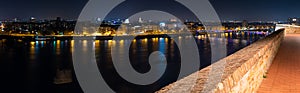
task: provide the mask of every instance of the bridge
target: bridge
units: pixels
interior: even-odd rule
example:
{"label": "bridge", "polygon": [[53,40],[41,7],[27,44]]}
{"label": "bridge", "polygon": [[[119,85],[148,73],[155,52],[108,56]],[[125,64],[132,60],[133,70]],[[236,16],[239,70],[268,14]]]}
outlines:
{"label": "bridge", "polygon": [[[300,26],[291,25],[285,24],[277,24],[276,27],[276,32],[275,32],[267,37],[258,41],[235,53],[207,67],[165,87],[156,92],[159,93],[173,92],[177,93],[188,92],[197,93],[201,92],[204,93],[208,92],[217,93],[276,93],[281,93],[285,92],[290,93],[300,93],[300,79],[297,78],[300,76],[300,57],[298,57],[300,54],[300,33]],[[215,72],[210,72],[212,67],[216,67],[222,63],[220,62],[225,62],[225,67],[221,76],[221,81],[215,84],[210,87],[207,86],[208,82],[212,82],[215,80],[213,76],[221,73]],[[188,86],[196,82],[190,80],[198,76],[195,86]]]}

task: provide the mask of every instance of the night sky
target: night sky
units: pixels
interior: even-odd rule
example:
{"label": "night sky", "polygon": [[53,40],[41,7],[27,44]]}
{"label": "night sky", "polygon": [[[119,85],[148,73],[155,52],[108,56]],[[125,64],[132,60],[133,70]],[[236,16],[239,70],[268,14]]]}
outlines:
{"label": "night sky", "polygon": [[[214,7],[222,20],[244,20],[259,21],[257,20],[266,21],[279,21],[277,20],[285,21],[289,17],[300,17],[300,0],[209,0]],[[85,5],[89,0],[2,0],[0,4],[0,19],[2,20],[15,18],[24,19],[28,19],[32,16],[41,19],[53,19],[57,17],[61,17],[65,19],[77,19],[81,11]]]}

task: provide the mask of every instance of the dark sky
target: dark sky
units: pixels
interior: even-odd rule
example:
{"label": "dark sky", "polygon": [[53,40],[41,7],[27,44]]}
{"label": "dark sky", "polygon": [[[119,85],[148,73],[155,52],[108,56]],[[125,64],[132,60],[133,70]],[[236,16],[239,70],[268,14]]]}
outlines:
{"label": "dark sky", "polygon": [[240,20],[244,19],[251,20],[287,20],[288,17],[300,17],[300,10],[299,12],[300,6],[300,0],[210,0],[212,4],[215,8],[221,19],[226,20],[233,19]]}
{"label": "dark sky", "polygon": [[[255,21],[259,20],[263,21],[276,20],[281,20],[285,21],[289,17],[300,17],[300,0],[210,0],[210,1],[216,10],[222,20],[250,20]],[[12,19],[10,18],[28,19],[31,15],[39,19],[52,19],[59,16],[65,19],[76,19],[79,15],[83,7],[84,7],[88,0],[2,0],[0,4],[0,19]]]}

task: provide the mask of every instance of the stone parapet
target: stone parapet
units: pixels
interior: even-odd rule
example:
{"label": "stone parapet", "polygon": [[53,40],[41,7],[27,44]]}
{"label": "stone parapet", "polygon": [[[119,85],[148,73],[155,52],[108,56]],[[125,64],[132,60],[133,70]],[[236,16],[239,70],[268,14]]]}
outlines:
{"label": "stone parapet", "polygon": [[[255,93],[259,87],[262,81],[266,74],[268,69],[277,53],[277,52],[284,37],[284,28],[273,33],[267,37],[256,42],[227,57],[222,59],[217,62],[190,75],[163,88],[156,93],[168,93],[166,92],[175,93],[184,93],[188,92],[197,93],[201,92],[220,93]],[[219,77],[211,77],[213,76],[218,76],[219,72],[211,72],[211,68],[220,66],[221,65],[225,65],[222,75],[220,82],[212,86],[215,87],[206,87],[206,82],[213,82],[207,80],[214,80]],[[197,78],[196,85],[190,86],[196,82],[192,80]]]}

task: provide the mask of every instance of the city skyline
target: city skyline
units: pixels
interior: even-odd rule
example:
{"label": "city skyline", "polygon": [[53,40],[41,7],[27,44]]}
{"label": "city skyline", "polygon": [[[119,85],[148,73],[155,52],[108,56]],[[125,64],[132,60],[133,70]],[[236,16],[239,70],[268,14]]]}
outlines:
{"label": "city skyline", "polygon": [[275,93],[279,92],[300,93],[300,56],[300,23],[299,0],[212,0],[2,0],[0,8],[0,68],[2,89],[2,93],[93,93],[97,92],[106,93],[254,93],[258,92]]}

